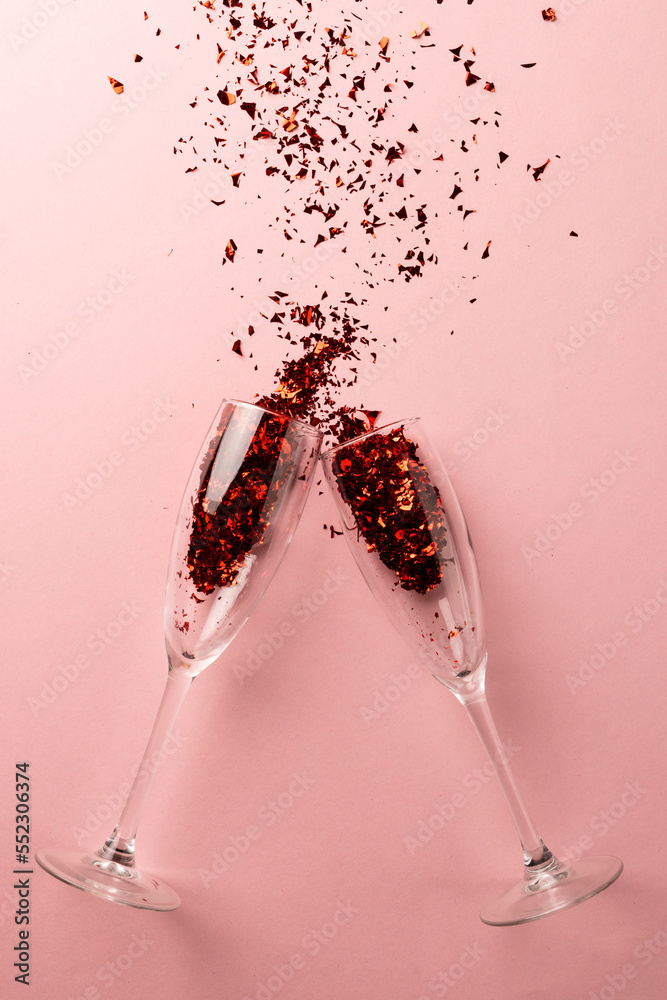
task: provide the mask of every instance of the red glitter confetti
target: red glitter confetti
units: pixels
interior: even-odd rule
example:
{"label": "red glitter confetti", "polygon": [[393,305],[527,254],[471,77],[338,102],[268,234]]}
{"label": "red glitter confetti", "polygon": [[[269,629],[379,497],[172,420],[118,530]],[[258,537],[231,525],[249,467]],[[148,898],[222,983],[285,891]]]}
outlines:
{"label": "red glitter confetti", "polygon": [[201,593],[209,594],[221,587],[236,585],[239,573],[251,548],[262,539],[280,492],[292,472],[293,428],[282,419],[267,413],[262,417],[238,472],[229,485],[215,479],[216,458],[227,428],[233,433],[234,421],[243,421],[243,415],[231,407],[223,418],[202,465],[200,483],[193,505],[191,532],[187,557],[187,568],[195,586]]}
{"label": "red glitter confetti", "polygon": [[225,259],[221,262],[226,264],[226,259],[233,263],[237,249],[237,245],[233,239],[230,239],[227,244],[225,250]]}
{"label": "red glitter confetti", "polygon": [[110,76],[108,76],[109,83],[116,94],[119,95],[124,92],[124,86],[121,82]]}
{"label": "red glitter confetti", "polygon": [[551,7],[542,10],[542,18],[546,21],[552,22],[556,20],[556,14],[553,8]]}
{"label": "red glitter confetti", "polygon": [[385,433],[363,438],[339,449],[334,456],[332,467],[341,494],[353,513],[357,527],[364,539],[369,552],[376,552],[385,566],[394,571],[401,588],[425,594],[442,580],[441,554],[447,543],[446,531],[440,497],[417,453],[417,445],[405,437],[403,426]]}
{"label": "red glitter confetti", "polygon": [[540,166],[535,168],[531,168],[529,164],[528,169],[533,169],[533,177],[535,181],[539,181],[542,174],[550,162],[550,157],[545,163]]}
{"label": "red glitter confetti", "polygon": [[[358,226],[368,241],[368,253],[350,253],[351,287],[375,289],[380,281],[414,280],[439,261],[429,234],[429,219],[438,215],[416,200],[415,180],[424,170],[422,181],[450,184],[452,202],[462,194],[467,174],[448,174],[450,158],[440,151],[415,165],[414,134],[424,130],[418,114],[421,97],[398,135],[392,94],[400,89],[404,101],[416,82],[390,70],[390,38],[356,37],[355,14],[341,12],[341,23],[324,28],[313,3],[297,1],[304,11],[293,10],[293,20],[267,12],[264,1],[225,0],[220,8],[211,0],[192,9],[214,35],[210,40],[211,80],[191,103],[201,132],[180,140],[174,151],[190,151],[201,167],[212,162],[227,171],[230,188],[238,188],[243,167],[260,158],[259,171],[282,186],[297,184],[279,212],[266,212],[266,229],[286,244],[282,255],[299,267],[298,247],[317,247],[319,252],[347,253],[350,231]],[[337,436],[349,437],[369,427],[368,410],[339,405],[340,393],[356,384],[364,359],[379,360],[382,348],[361,318],[367,301],[361,294],[327,301],[327,293],[309,278],[295,297],[296,285],[291,277],[284,293],[266,288],[267,304],[255,307],[257,339],[270,332],[286,341],[291,353],[276,373],[276,388],[259,399],[262,404],[309,421]],[[463,63],[467,87],[481,79],[472,71],[477,57],[472,47],[450,49],[454,61]],[[459,157],[475,150],[479,133],[456,136]],[[475,210],[458,203],[447,214],[464,222]],[[236,243],[228,241],[221,263],[235,261]],[[413,31],[413,40],[430,33],[425,21]],[[238,343],[248,324],[240,323],[232,338]],[[274,244],[264,258],[272,265],[277,259]],[[201,149],[202,141],[210,145],[211,155]],[[376,133],[368,138],[367,122]],[[210,199],[218,207],[226,201]],[[237,195],[229,191],[227,203]],[[301,338],[293,331],[305,329]]]}
{"label": "red glitter confetti", "polygon": [[[467,121],[420,161],[415,134],[426,129],[428,120],[418,116],[423,98],[406,68],[392,72],[388,37],[357,35],[352,12],[341,12],[341,24],[324,28],[312,1],[297,0],[290,21],[262,1],[207,0],[192,7],[198,20],[211,32],[205,59],[213,77],[190,105],[200,131],[173,148],[200,158],[186,170],[214,163],[238,189],[243,167],[251,178],[253,156],[263,179],[280,189],[297,184],[281,202],[283,212],[266,211],[266,226],[285,248],[281,255],[267,240],[265,256],[251,259],[280,274],[278,256],[300,268],[298,251],[345,254],[352,228],[363,234],[368,253],[359,252],[359,242],[350,242],[348,291],[328,298],[322,262],[316,279],[283,279],[285,291],[263,285],[268,302],[247,309],[234,335],[233,350],[243,358],[239,334],[281,336],[291,353],[275,373],[275,388],[258,401],[276,412],[304,419],[344,440],[374,427],[379,411],[340,405],[339,393],[355,386],[364,359],[380,360],[382,346],[362,318],[367,299],[357,291],[361,285],[374,290],[380,281],[414,280],[439,259],[430,244],[428,217],[438,216],[423,202],[424,180],[440,190],[452,190],[451,201],[470,189],[467,173],[449,171],[450,153],[469,162],[485,125],[500,127],[498,111],[472,123],[480,129],[471,136]],[[394,570],[401,586],[423,593],[440,582],[438,556],[446,542],[439,499],[415,450],[400,428],[375,440],[381,452],[374,461],[384,493],[363,499],[363,487],[374,480],[360,476],[348,485],[358,490],[368,513],[382,517],[364,538]],[[188,563],[193,578],[205,593],[234,582],[252,544],[261,538],[269,507],[259,514],[271,464],[275,473],[282,423],[269,416],[251,456],[215,510],[205,497],[204,480],[209,477],[217,443],[212,441],[195,507]],[[482,79],[472,71],[476,57],[464,60],[462,45],[450,50],[454,62],[462,62],[468,88]],[[459,203],[445,211],[459,227],[476,210]],[[400,97],[417,105],[407,116],[396,116],[392,103]],[[221,263],[234,262],[237,246],[230,238]],[[413,41],[431,33],[425,22],[410,32]],[[247,194],[230,190],[226,195],[230,202]],[[381,527],[395,529],[382,542]],[[202,149],[202,126],[210,151]],[[487,80],[484,89],[493,94],[495,85]],[[366,124],[376,131],[369,140]],[[345,474],[354,477],[353,462]],[[426,46],[408,46],[413,53]],[[482,256],[489,257],[490,240]]]}

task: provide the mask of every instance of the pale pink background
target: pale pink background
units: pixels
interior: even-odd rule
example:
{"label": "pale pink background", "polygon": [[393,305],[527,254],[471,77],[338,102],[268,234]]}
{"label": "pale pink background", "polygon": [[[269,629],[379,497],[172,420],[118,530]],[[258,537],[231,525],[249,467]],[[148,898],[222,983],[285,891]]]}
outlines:
{"label": "pale pink background", "polygon": [[[65,887],[37,869],[32,879],[32,998],[106,996],[243,1000],[263,995],[260,987],[298,952],[304,964],[276,994],[291,1000],[428,999],[445,994],[435,981],[469,949],[480,957],[447,994],[469,1000],[587,1000],[620,992],[630,1000],[660,1000],[667,979],[665,845],[665,605],[664,503],[664,263],[626,301],[614,287],[664,245],[664,25],[662,5],[560,0],[556,24],[542,22],[539,3],[425,2],[407,11],[378,0],[368,6],[390,20],[371,36],[406,34],[423,17],[439,48],[420,51],[413,105],[403,111],[426,136],[469,95],[446,49],[475,45],[479,68],[497,87],[479,111],[502,110],[502,129],[484,133],[472,154],[484,170],[468,232],[478,248],[493,239],[489,261],[470,260],[469,285],[422,333],[409,318],[461,278],[461,252],[449,259],[449,179],[427,196],[442,218],[430,228],[442,264],[419,281],[382,288],[371,303],[377,335],[412,332],[412,346],[368,384],[362,401],[393,418],[422,415],[450,467],[474,536],[485,596],[490,640],[489,696],[500,732],[516,746],[515,771],[540,831],[558,854],[588,837],[595,853],[618,853],[627,868],[616,886],[584,905],[527,926],[492,930],[477,917],[482,902],[521,869],[517,838],[496,784],[474,784],[484,755],[458,703],[423,673],[376,719],[363,712],[412,661],[358,574],[342,541],[321,530],[336,517],[331,500],[315,489],[292,548],[254,617],[220,664],[199,678],[176,726],[181,746],[157,776],[139,836],[139,860],[168,876],[184,900],[175,914],[153,914],[116,907]],[[13,979],[13,764],[31,761],[34,846],[71,843],[88,819],[86,846],[96,847],[113,823],[109,808],[140,757],[164,683],[162,600],[167,553],[183,483],[220,398],[266,391],[282,345],[265,336],[251,361],[230,353],[230,332],[260,291],[251,260],[220,268],[221,247],[236,229],[261,246],[263,222],[248,187],[222,209],[207,205],[187,223],[182,217],[207,175],[186,175],[170,148],[190,127],[188,102],[207,80],[199,50],[176,54],[179,26],[129,0],[103,5],[65,2],[24,46],[9,40],[40,5],[12,3],[2,11],[3,205],[0,221],[3,294],[1,579],[4,719],[0,773],[1,995],[21,995]],[[34,378],[23,380],[19,370],[105,286],[114,269],[131,276],[120,294]],[[91,156],[59,181],[52,167],[68,146],[109,115],[115,126]],[[107,73],[136,86],[152,68],[163,78],[126,118],[116,117]],[[206,889],[200,872],[253,822],[263,835]],[[67,511],[62,496],[117,450],[123,460],[85,502]],[[458,792],[466,805],[413,855],[404,840]],[[234,672],[286,621],[297,633],[242,684]],[[565,361],[556,349],[610,298],[619,306]],[[619,632],[625,641],[586,684],[571,691],[566,680]],[[521,552],[577,501],[583,513],[538,557]],[[296,772],[312,783],[272,827],[261,809],[288,788]],[[87,644],[134,601],[138,616],[98,655]],[[352,916],[316,955],[308,942],[343,903]],[[46,708],[33,702],[84,652],[89,661]],[[308,620],[295,607],[321,590],[330,571],[343,583]],[[135,448],[132,428],[149,417],[160,399],[173,413]],[[347,285],[349,258],[333,257],[316,275],[322,286]],[[547,197],[525,226],[516,219],[567,168],[573,183]],[[632,456],[607,490],[591,495],[590,481],[611,468],[618,450]],[[111,983],[103,969],[125,955],[136,934],[146,949]],[[395,44],[391,56],[407,75],[414,58]],[[552,161],[539,185],[524,168]],[[491,410],[504,416],[491,435],[482,430]],[[641,629],[628,616],[649,601]],[[498,148],[511,158],[495,171]],[[629,962],[637,973],[620,989]]]}

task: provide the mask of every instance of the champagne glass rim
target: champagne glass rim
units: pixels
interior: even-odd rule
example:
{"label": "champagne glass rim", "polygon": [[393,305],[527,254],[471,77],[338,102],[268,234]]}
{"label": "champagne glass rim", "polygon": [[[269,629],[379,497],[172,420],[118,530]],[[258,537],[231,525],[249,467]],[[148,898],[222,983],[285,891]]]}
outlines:
{"label": "champagne glass rim", "polygon": [[337,452],[366,438],[382,432],[412,424],[420,420],[417,416],[407,418],[393,421],[371,429],[361,434],[346,440],[329,449],[322,453],[321,460],[329,459]]}
{"label": "champagne glass rim", "polygon": [[323,435],[321,431],[307,422],[264,406],[246,401],[232,398],[225,398],[223,403],[230,403],[236,406],[241,406],[257,410],[279,418],[286,422],[290,422],[296,424],[306,432],[318,437],[321,441]]}

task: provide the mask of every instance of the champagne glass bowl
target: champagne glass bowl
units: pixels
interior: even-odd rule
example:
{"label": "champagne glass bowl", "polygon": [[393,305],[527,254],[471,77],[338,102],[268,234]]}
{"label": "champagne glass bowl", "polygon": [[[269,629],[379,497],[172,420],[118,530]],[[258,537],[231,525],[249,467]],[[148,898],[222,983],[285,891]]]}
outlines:
{"label": "champagne glass bowl", "polygon": [[135,842],[137,830],[154,770],[152,763],[163,748],[192,680],[224,651],[251,614],[275,572],[294,534],[309,490],[322,436],[310,425],[249,403],[226,399],[216,415],[188,481],[175,528],[169,563],[165,605],[165,632],[168,666],[166,687],[141,764],[118,823],[100,850],[82,854],[70,849],[40,849],[35,858],[44,869],[63,882],[115,902],[150,910],[173,910],[181,903],[175,890],[135,865]]}
{"label": "champagne glass bowl", "polygon": [[523,878],[486,903],[481,912],[481,920],[492,925],[518,924],[534,920],[586,899],[610,885],[621,874],[623,863],[616,857],[588,857],[564,865],[549,851],[536,829],[519,792],[487,704],[485,686],[487,655],[482,599],[475,556],[466,522],[452,485],[419,418],[414,418],[371,430],[328,451],[321,458],[327,481],[338,507],[347,541],[361,572],[389,618],[432,673],[463,705],[492,763],[519,835],[524,857]]}

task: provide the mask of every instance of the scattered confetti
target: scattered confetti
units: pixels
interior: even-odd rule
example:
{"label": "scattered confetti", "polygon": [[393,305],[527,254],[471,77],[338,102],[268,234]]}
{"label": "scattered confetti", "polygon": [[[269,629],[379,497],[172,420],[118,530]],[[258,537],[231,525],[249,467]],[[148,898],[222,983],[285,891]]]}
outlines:
{"label": "scattered confetti", "polygon": [[429,25],[422,21],[421,20],[419,29],[412,29],[410,32],[410,38],[418,38],[422,37],[426,32],[427,36],[429,34],[428,29]]}
{"label": "scattered confetti", "polygon": [[[432,229],[439,210],[438,241],[449,249],[463,245],[463,223],[476,212],[471,196],[492,176],[474,163],[486,129],[501,128],[500,110],[455,125],[421,157],[422,135],[429,132],[418,75],[395,55],[407,39],[396,30],[381,38],[356,31],[357,13],[341,11],[339,23],[325,25],[313,0],[294,0],[289,17],[279,15],[264,1],[202,0],[191,8],[197,21],[196,42],[207,39],[204,64],[210,72],[190,104],[193,126],[174,145],[188,174],[202,167],[224,171],[229,184],[224,200],[209,199],[214,206],[258,198],[265,201],[267,243],[252,247],[249,228],[236,270],[251,259],[267,303],[236,314],[248,316],[231,331],[232,351],[244,359],[241,336],[277,336],[285,342],[285,354],[275,373],[273,387],[256,401],[276,413],[308,421],[339,441],[373,428],[379,411],[340,402],[342,397],[358,402],[361,365],[373,366],[395,338],[380,341],[364,318],[369,299],[381,296],[380,284],[417,280],[438,263]],[[400,586],[424,594],[441,580],[436,547],[446,543],[438,496],[412,442],[397,428],[373,440],[367,454],[357,442],[340,452],[339,478],[354,497],[365,541],[395,573]],[[236,579],[250,546],[262,537],[270,470],[281,481],[279,449],[284,439],[284,421],[267,415],[238,481],[230,485],[219,515],[205,508],[205,493],[219,440],[212,441],[195,503],[188,566],[197,587],[205,593]],[[497,93],[483,60],[467,42],[448,50],[467,88],[481,81],[487,94]],[[469,262],[489,259],[491,241],[482,242],[471,228]],[[326,283],[334,253],[339,277],[346,262],[349,284]],[[314,258],[313,247],[324,255],[312,274],[288,270]],[[259,168],[275,196],[270,203],[261,185],[252,186],[253,170]],[[409,33],[413,41],[430,36],[429,26],[423,21]],[[234,262],[238,246],[229,238],[221,263]],[[392,530],[393,544],[380,539],[378,517]],[[428,46],[406,44],[414,61]],[[441,192],[435,204],[425,203],[428,189]],[[539,181],[549,159],[532,174]],[[500,150],[496,168],[510,156]],[[116,94],[124,87],[109,77]]]}
{"label": "scattered confetti", "polygon": [[542,174],[550,162],[549,158],[545,163],[538,167],[532,168],[528,164],[528,170],[533,169],[533,177],[535,181],[539,181]]}
{"label": "scattered confetti", "polygon": [[237,249],[237,246],[234,240],[230,239],[227,244],[225,250],[225,259],[221,262],[224,264],[228,260],[233,263]]}
{"label": "scattered confetti", "polygon": [[[248,334],[280,336],[285,342],[286,357],[275,373],[274,389],[257,398],[261,406],[314,423],[336,439],[346,439],[368,429],[372,412],[352,403],[362,365],[375,364],[384,345],[363,320],[366,307],[382,282],[417,280],[439,261],[432,243],[431,220],[445,214],[458,227],[477,210],[463,203],[464,192],[481,179],[474,162],[457,171],[444,145],[456,137],[457,156],[469,158],[485,125],[499,127],[499,111],[473,121],[476,131],[465,120],[427,157],[414,161],[419,142],[421,97],[413,98],[414,112],[400,128],[393,104],[400,96],[407,101],[415,82],[403,61],[400,72],[391,68],[391,37],[357,38],[352,14],[341,11],[341,22],[324,25],[310,0],[295,0],[290,16],[279,17],[261,1],[224,0],[220,9],[210,0],[192,7],[197,21],[196,43],[210,33],[209,77],[189,105],[197,117],[197,135],[180,137],[173,152],[190,153],[186,173],[214,165],[228,173],[230,193],[209,202],[218,207],[250,194],[245,189],[246,164],[258,161],[263,174],[289,193],[266,214],[267,262],[275,274],[276,239],[285,242],[281,257],[299,264],[299,246],[325,249],[344,261],[353,232],[365,236],[367,251],[355,241],[348,268],[351,291],[329,295],[321,268],[317,278],[287,282],[286,289],[266,288],[266,303]],[[467,88],[479,81],[475,48],[462,44],[449,50],[454,62],[460,62]],[[450,185],[449,207],[433,211],[418,194],[433,185],[442,191],[443,183]],[[228,239],[221,264],[236,261],[237,243]],[[248,324],[233,330],[233,350],[243,358],[241,335]],[[412,41],[431,35],[427,22],[411,31]],[[243,247],[260,264],[265,246]],[[266,198],[266,192],[254,186],[251,197]],[[495,84],[486,79],[484,90],[495,94]]]}
{"label": "scattered confetti", "polygon": [[113,77],[108,76],[109,83],[116,94],[119,95],[124,92],[124,85]]}

